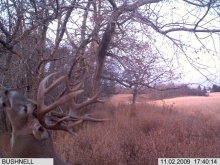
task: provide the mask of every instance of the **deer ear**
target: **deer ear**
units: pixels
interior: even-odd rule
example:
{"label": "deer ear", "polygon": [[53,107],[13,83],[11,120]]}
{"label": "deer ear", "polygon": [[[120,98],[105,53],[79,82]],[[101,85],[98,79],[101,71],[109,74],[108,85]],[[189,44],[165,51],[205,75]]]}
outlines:
{"label": "deer ear", "polygon": [[50,135],[48,131],[46,130],[48,129],[46,129],[42,126],[41,125],[36,123],[35,125],[34,123],[33,133],[34,137],[39,140],[45,140],[50,137]]}

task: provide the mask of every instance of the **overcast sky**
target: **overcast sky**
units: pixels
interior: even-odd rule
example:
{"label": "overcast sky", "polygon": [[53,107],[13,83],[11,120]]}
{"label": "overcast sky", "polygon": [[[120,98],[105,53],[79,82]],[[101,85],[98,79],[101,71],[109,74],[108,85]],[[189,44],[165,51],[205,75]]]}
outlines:
{"label": "overcast sky", "polygon": [[[186,54],[189,58],[187,59],[184,54],[181,54],[181,50],[179,53],[176,53],[177,58],[176,62],[180,70],[182,70],[184,76],[179,81],[187,84],[190,83],[196,83],[201,84],[205,86],[212,86],[213,82],[220,85],[220,36],[216,34],[212,34],[196,33],[196,37],[194,33],[184,32],[175,32],[170,35],[188,45],[189,45],[188,49],[184,50]],[[202,15],[207,11],[205,10],[198,10],[194,8],[186,7],[185,4],[180,1],[176,1],[171,4],[167,4],[163,5],[162,10],[165,13],[171,13],[166,15],[168,17],[163,17],[165,22],[168,20],[169,23],[172,18],[172,22],[184,22],[184,18],[181,16],[188,16],[187,13],[190,12],[191,17],[187,17],[187,22],[195,22],[195,20],[198,20],[197,13],[201,13],[199,14]],[[205,28],[209,27],[211,29],[220,28],[220,17],[214,15],[207,15],[204,20],[200,22],[201,28]],[[175,51],[173,48],[172,43],[166,40],[158,44],[162,51],[167,54],[173,55]],[[192,66],[194,65],[201,69],[199,71]],[[196,51],[192,48],[195,48],[199,51]],[[174,8],[173,12],[169,12]],[[193,62],[189,60],[192,58]],[[199,38],[202,40],[198,41],[198,39]],[[161,37],[160,40],[164,40]],[[209,81],[206,81],[208,77]],[[203,49],[200,48],[203,47]],[[189,63],[192,62],[192,64]]]}
{"label": "overcast sky", "polygon": [[[189,58],[187,59],[185,55],[179,50],[179,54],[174,51],[177,51],[173,49],[173,43],[166,38],[160,34],[156,34],[153,30],[156,40],[157,49],[161,51],[161,53],[172,56],[176,56],[174,62],[179,73],[181,70],[183,77],[177,82],[184,83],[188,84],[193,83],[201,84],[205,86],[212,86],[213,83],[220,84],[220,38],[217,34],[213,34],[212,37],[206,37],[207,34],[196,33],[200,38],[206,38],[207,39],[203,40],[203,43],[207,49],[214,50],[215,52],[202,50],[197,52],[192,48],[201,49],[201,44],[196,38],[195,34],[187,32],[173,32],[171,35],[184,43],[188,43],[189,47],[185,52],[193,61],[191,65]],[[185,18],[182,18],[182,14],[183,15],[187,16],[187,14],[183,14],[191,11],[189,7],[187,9],[181,1],[177,2],[176,0],[173,4],[163,3],[162,7],[156,4],[158,8],[158,12],[162,10],[164,13],[164,17],[159,18],[165,20],[160,20],[161,22],[165,21],[172,19],[173,22],[184,21]],[[207,17],[205,21],[209,22],[209,18],[211,21],[217,15],[211,15]],[[186,18],[188,22],[194,22],[197,17]],[[216,23],[218,24],[213,24],[213,27],[220,27],[220,16]],[[193,65],[200,68],[199,71],[194,68]],[[52,30],[54,26],[56,30],[56,23],[51,26]],[[171,11],[174,6],[175,4],[175,10]],[[157,9],[155,6],[155,14]],[[199,12],[193,9],[192,11]],[[78,17],[75,14],[74,17]],[[144,36],[141,33],[140,36]],[[211,81],[207,81],[207,77],[209,80]]]}

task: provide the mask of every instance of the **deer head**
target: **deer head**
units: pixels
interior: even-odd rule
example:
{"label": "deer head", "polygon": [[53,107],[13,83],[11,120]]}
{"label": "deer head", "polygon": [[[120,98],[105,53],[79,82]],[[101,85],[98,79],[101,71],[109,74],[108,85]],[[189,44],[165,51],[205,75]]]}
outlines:
{"label": "deer head", "polygon": [[[37,101],[33,101],[25,97],[14,90],[6,90],[4,99],[0,98],[0,105],[6,109],[7,115],[12,126],[12,138],[11,142],[12,152],[12,157],[41,158],[54,158],[55,164],[64,164],[55,153],[52,142],[52,139],[48,130],[61,130],[66,131],[72,134],[75,134],[74,127],[84,121],[92,121],[97,122],[104,121],[107,119],[97,119],[90,116],[89,115],[79,116],[76,115],[75,111],[87,106],[93,103],[104,102],[104,101],[98,99],[99,93],[95,95],[90,99],[79,104],[74,101],[74,98],[78,95],[83,92],[82,87],[83,82],[72,88],[69,81],[67,77],[62,76],[53,82],[50,86],[46,87],[46,84],[49,78],[53,76],[56,73],[53,73],[43,79],[39,85],[37,97]],[[66,87],[66,92],[60,98],[49,105],[45,104],[45,96],[62,81],[65,81]],[[68,101],[69,109],[68,113],[55,112],[54,110],[58,107],[62,105]]]}

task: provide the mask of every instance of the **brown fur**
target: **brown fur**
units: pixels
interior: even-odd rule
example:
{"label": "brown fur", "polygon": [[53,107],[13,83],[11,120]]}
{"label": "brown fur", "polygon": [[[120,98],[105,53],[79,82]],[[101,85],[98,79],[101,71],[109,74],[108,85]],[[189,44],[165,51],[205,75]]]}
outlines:
{"label": "brown fur", "polygon": [[43,127],[39,122],[34,113],[36,106],[35,104],[21,95],[15,91],[10,91],[6,93],[5,109],[10,122],[12,126],[11,156],[15,158],[54,158],[54,165],[64,165],[67,164],[59,158],[55,152],[52,139],[48,130]]}

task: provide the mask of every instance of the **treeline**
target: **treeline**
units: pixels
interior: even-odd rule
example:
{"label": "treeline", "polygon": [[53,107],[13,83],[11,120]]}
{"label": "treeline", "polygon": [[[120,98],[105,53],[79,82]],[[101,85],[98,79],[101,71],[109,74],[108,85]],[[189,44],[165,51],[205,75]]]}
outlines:
{"label": "treeline", "polygon": [[220,92],[220,86],[219,86],[215,84],[213,84],[211,91],[212,92]]}
{"label": "treeline", "polygon": [[[183,96],[207,96],[207,91],[205,87],[202,88],[199,86],[195,88],[189,86],[185,84],[178,85],[174,84],[162,84],[164,85],[157,86],[153,88],[144,88],[140,90],[138,94],[147,94],[149,99],[157,99],[155,100],[162,99],[171,98]],[[132,94],[132,89],[124,88],[117,88],[116,91],[121,94]]]}
{"label": "treeline", "polygon": [[149,90],[149,95],[151,99],[162,99],[178,97],[185,96],[207,96],[207,91],[204,86],[203,90],[199,85],[197,88],[193,88],[183,84],[184,85],[174,86],[176,87],[165,86],[162,88],[158,89],[154,89],[150,91]]}

